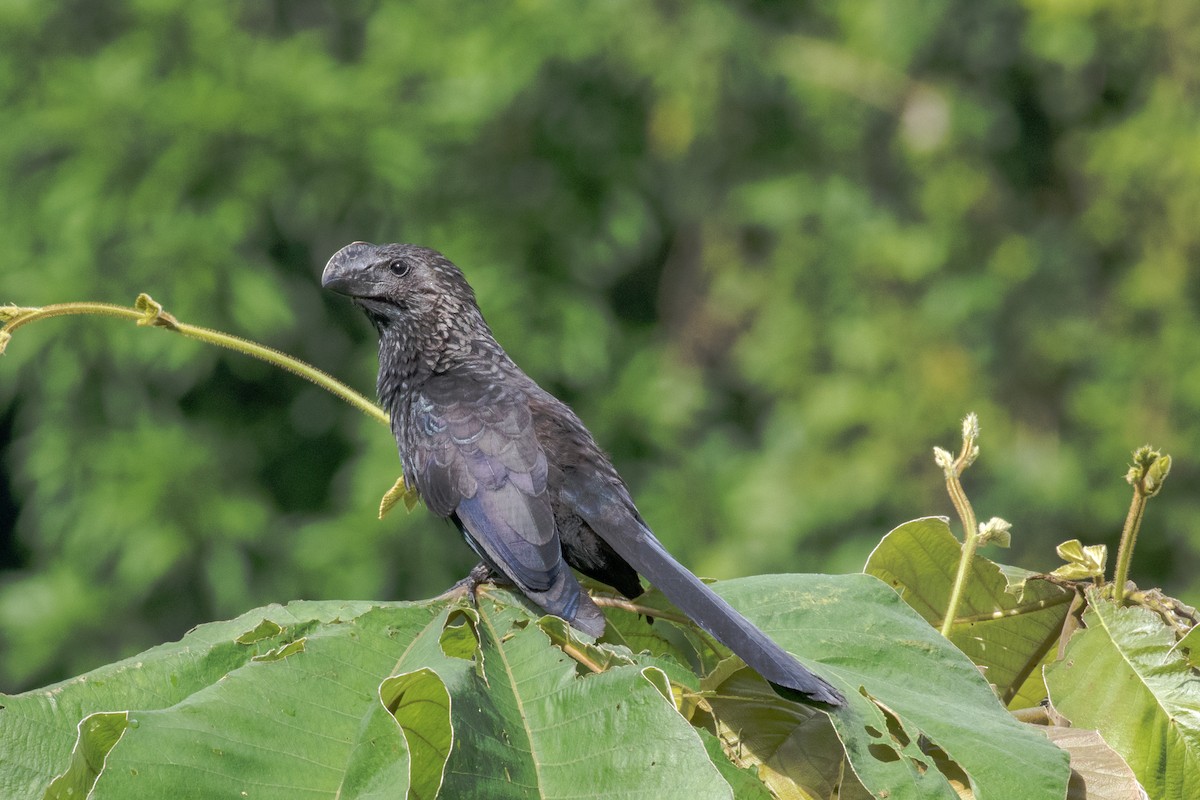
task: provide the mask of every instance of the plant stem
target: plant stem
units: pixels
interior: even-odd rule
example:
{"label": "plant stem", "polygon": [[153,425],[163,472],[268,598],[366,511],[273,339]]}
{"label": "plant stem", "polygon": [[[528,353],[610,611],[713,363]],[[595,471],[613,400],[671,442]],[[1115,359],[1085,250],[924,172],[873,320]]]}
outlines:
{"label": "plant stem", "polygon": [[[956,618],[957,612],[978,545],[979,538],[973,510],[966,498],[956,477],[952,482],[951,496],[963,522],[964,530],[964,539],[959,563],[941,629],[942,635],[949,638]],[[957,488],[957,497],[953,488]]]}
{"label": "plant stem", "polygon": [[1052,725],[1047,708],[1044,706],[1040,705],[1030,708],[1017,709],[1009,712],[1019,721],[1024,723],[1038,725]]}
{"label": "plant stem", "polygon": [[1133,551],[1148,498],[1135,488],[1135,491],[1122,533],[1119,546],[1114,576],[1114,598],[1117,603],[1123,602],[1128,573]]}
{"label": "plant stem", "polygon": [[602,665],[588,656],[586,652],[568,641],[559,645],[561,649],[579,663],[583,665],[593,673],[600,673],[605,671]]}
{"label": "plant stem", "polygon": [[1159,492],[1171,466],[1171,456],[1160,453],[1147,445],[1134,451],[1132,464],[1126,475],[1126,479],[1133,487],[1133,497],[1122,532],[1114,574],[1113,599],[1119,604],[1125,600],[1127,578],[1134,548],[1148,500]]}
{"label": "plant stem", "polygon": [[180,322],[145,294],[139,296],[136,306],[131,308],[108,303],[78,302],[50,305],[38,308],[1,308],[9,321],[1,330],[10,336],[17,329],[32,322],[53,317],[77,315],[94,315],[116,317],[134,321],[143,326],[159,327],[174,331],[187,337],[235,351],[261,360],[291,372],[326,390],[377,421],[386,425],[390,423],[388,414],[376,404],[330,375],[290,355],[252,341],[211,329]]}
{"label": "plant stem", "polygon": [[641,605],[633,601],[622,598],[598,594],[591,597],[598,606],[624,610],[638,615],[671,621],[679,624],[696,626],[691,619],[684,615]]}
{"label": "plant stem", "polygon": [[940,631],[945,638],[950,637],[967,580],[979,542],[979,532],[975,514],[960,481],[961,474],[978,456],[979,449],[976,443],[979,435],[978,418],[972,413],[963,421],[963,445],[958,458],[951,461],[945,451],[940,451],[946,456],[936,455],[936,459],[942,465],[946,479],[948,493],[960,517],[964,530],[964,539],[959,563]]}

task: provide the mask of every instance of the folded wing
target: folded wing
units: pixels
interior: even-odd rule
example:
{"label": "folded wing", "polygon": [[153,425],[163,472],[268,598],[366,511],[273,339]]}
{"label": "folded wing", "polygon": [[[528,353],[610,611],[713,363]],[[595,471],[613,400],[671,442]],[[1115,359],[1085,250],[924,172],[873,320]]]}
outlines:
{"label": "folded wing", "polygon": [[595,637],[603,634],[604,618],[565,563],[547,488],[547,460],[535,433],[527,396],[517,387],[480,380],[476,375],[444,373],[428,379],[415,398],[409,430],[413,472],[418,490],[431,511],[454,520],[470,544],[487,564],[508,578],[541,607]]}

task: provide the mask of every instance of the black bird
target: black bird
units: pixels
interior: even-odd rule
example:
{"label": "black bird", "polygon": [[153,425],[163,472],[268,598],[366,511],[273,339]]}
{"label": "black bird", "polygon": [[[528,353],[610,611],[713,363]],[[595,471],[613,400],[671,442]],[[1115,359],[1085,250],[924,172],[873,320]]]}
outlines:
{"label": "black bird", "polygon": [[639,514],[622,479],[574,412],[527,377],[495,340],[460,269],[437,251],[409,244],[374,245],[356,241],[337,252],[324,267],[322,286],[349,297],[364,310],[380,335],[377,395],[390,415],[407,485],[415,487],[430,510],[453,521],[489,570],[515,584],[531,601],[589,635],[601,636],[606,619],[568,567],[610,585],[631,599],[643,592],[639,572],[692,619],[774,685],[830,707],[845,702],[837,690],[804,667],[673,558],[658,541]]}

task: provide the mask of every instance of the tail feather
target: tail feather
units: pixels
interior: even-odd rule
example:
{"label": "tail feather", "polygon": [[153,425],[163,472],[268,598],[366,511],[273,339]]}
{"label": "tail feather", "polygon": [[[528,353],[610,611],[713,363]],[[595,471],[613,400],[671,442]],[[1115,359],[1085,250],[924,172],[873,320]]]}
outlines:
{"label": "tail feather", "polygon": [[702,628],[740,657],[751,667],[776,687],[798,693],[807,699],[836,707],[846,702],[838,690],[806,668],[670,555],[653,534],[638,518],[619,509],[615,512],[624,519],[615,519],[613,510],[606,509],[594,519],[585,516],[590,526],[655,587]]}

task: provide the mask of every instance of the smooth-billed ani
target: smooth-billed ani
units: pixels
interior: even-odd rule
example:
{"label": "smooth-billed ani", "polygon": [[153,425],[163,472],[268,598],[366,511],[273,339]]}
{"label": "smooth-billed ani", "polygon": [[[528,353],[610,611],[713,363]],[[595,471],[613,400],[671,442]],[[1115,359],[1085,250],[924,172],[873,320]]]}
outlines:
{"label": "smooth-billed ani", "polygon": [[452,520],[489,569],[512,582],[536,604],[593,637],[604,633],[605,618],[568,567],[610,585],[631,599],[642,592],[639,572],[692,619],[772,683],[833,707],[845,702],[839,691],[806,669],[666,552],[639,514],[622,479],[575,414],[526,375],[496,342],[460,269],[436,251],[408,244],[373,245],[356,241],[337,252],[323,269],[323,286],[352,298],[365,312],[379,333],[378,397],[390,415],[405,478],[434,513]]}

